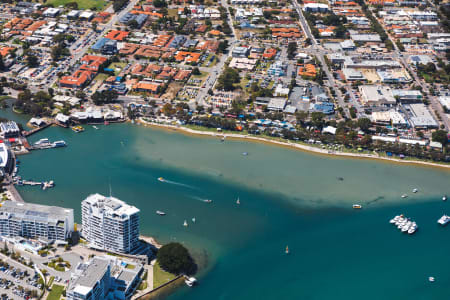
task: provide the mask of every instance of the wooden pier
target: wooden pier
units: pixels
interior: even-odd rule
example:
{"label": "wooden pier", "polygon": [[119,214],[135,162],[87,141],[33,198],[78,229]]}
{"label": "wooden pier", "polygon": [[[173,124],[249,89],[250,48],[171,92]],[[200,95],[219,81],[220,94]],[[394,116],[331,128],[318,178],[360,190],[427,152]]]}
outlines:
{"label": "wooden pier", "polygon": [[49,122],[51,123],[46,124],[43,126],[35,128],[29,131],[23,131],[22,134],[23,136],[27,137],[44,129],[54,124],[52,123],[54,122]]}

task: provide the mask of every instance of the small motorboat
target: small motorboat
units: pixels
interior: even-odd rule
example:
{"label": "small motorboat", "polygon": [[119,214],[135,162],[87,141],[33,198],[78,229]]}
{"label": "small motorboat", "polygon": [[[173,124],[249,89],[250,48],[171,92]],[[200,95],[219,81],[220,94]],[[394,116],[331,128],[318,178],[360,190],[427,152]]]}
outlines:
{"label": "small motorboat", "polygon": [[444,214],[437,222],[439,224],[443,226],[445,226],[450,222],[450,218],[449,216]]}
{"label": "small motorboat", "polygon": [[236,203],[236,204],[240,205],[240,200],[238,196]]}
{"label": "small motorboat", "polygon": [[416,189],[415,187],[412,191],[413,193],[417,193],[418,191],[417,187]]}
{"label": "small motorboat", "polygon": [[190,287],[193,287],[196,283],[197,282],[196,278],[192,277],[187,277],[185,280],[186,285]]}
{"label": "small motorboat", "polygon": [[435,281],[435,277],[429,276],[431,277],[428,277],[429,282],[434,282]]}
{"label": "small motorboat", "polygon": [[166,214],[166,213],[162,211],[158,210],[157,209],[156,214],[157,214],[161,216],[167,215]]}
{"label": "small motorboat", "polygon": [[158,180],[158,181],[163,182],[165,182],[165,179],[163,177],[159,177]]}
{"label": "small motorboat", "polygon": [[442,198],[443,201],[446,201],[447,200],[447,196],[445,194]]}
{"label": "small motorboat", "polygon": [[407,194],[403,194],[402,193],[401,198],[407,198],[409,196]]}
{"label": "small motorboat", "polygon": [[187,221],[185,220],[183,224],[184,227],[187,227],[188,225]]}
{"label": "small motorboat", "polygon": [[353,204],[352,208],[353,206],[353,209],[362,209],[362,206],[359,204]]}
{"label": "small motorboat", "polygon": [[208,199],[204,199],[203,202],[208,203],[212,203],[212,200]]}

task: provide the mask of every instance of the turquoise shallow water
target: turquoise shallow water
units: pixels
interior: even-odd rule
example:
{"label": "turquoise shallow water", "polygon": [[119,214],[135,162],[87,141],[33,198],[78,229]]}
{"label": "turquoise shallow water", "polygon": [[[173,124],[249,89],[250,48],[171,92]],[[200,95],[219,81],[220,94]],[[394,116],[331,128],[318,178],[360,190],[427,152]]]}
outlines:
{"label": "turquoise shallow water", "polygon": [[[31,187],[19,188],[26,201],[74,207],[79,221],[80,202],[92,192],[108,194],[111,183],[113,195],[141,208],[141,233],[155,237],[163,242],[174,240],[185,243],[199,260],[203,268],[199,275],[200,285],[193,289],[183,287],[175,292],[169,299],[440,299],[449,297],[450,271],[449,267],[450,228],[440,228],[435,221],[444,213],[450,213],[450,204],[440,200],[443,194],[450,194],[450,171],[370,161],[330,158],[272,146],[234,141],[221,142],[213,138],[201,138],[131,125],[111,125],[95,130],[88,126],[86,132],[78,134],[61,128],[52,127],[32,137],[31,142],[47,136],[52,140],[64,139],[69,144],[68,148],[37,151],[21,157],[20,175],[25,179],[55,180],[56,188],[44,191]],[[416,219],[420,229],[413,237],[402,234],[387,221],[399,212]],[[196,217],[196,223],[184,229],[182,222]],[[351,209],[352,203],[361,203],[365,207],[360,212]],[[166,211],[168,216],[160,217],[155,214],[156,209]],[[436,276],[435,284],[427,281],[428,276]],[[156,181],[159,176],[166,178],[170,183]],[[410,198],[401,199],[402,193],[410,193]],[[201,202],[205,198],[214,200],[212,204]],[[411,194],[412,188],[419,188],[419,194]],[[292,254],[283,254],[287,244]],[[237,196],[242,201],[239,207],[235,202]]]}

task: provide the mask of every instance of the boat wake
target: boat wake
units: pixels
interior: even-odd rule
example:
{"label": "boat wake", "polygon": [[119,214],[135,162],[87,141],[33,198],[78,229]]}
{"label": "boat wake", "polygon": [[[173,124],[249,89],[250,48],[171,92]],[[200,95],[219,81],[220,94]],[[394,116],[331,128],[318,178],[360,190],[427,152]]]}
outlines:
{"label": "boat wake", "polygon": [[195,190],[197,190],[199,189],[195,187],[187,184],[185,184],[178,182],[173,181],[165,179],[161,180],[160,181],[162,182],[175,185],[184,187]]}
{"label": "boat wake", "polygon": [[207,203],[211,203],[213,201],[211,200],[206,198],[202,198],[197,196],[190,196],[190,198],[203,202]]}

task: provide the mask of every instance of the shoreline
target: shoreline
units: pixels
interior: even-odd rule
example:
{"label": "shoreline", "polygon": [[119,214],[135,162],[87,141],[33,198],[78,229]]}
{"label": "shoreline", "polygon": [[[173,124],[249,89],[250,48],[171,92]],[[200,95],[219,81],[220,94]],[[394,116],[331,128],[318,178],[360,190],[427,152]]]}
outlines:
{"label": "shoreline", "polygon": [[182,126],[154,123],[145,121],[140,118],[136,122],[145,126],[159,128],[165,130],[172,130],[184,134],[200,136],[217,137],[226,136],[224,137],[236,140],[247,141],[279,146],[297,150],[314,154],[327,156],[330,157],[340,157],[358,159],[379,160],[385,162],[389,162],[401,164],[420,165],[418,166],[426,167],[439,168],[445,170],[450,171],[450,164],[441,164],[432,162],[415,160],[404,160],[379,156],[372,154],[363,154],[331,151],[323,149],[298,143],[293,143],[288,141],[284,142],[280,141],[272,140],[266,138],[248,135],[231,133],[229,134],[217,132],[203,131],[195,130]]}

